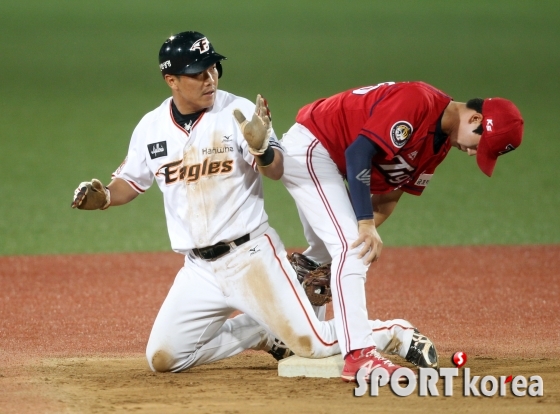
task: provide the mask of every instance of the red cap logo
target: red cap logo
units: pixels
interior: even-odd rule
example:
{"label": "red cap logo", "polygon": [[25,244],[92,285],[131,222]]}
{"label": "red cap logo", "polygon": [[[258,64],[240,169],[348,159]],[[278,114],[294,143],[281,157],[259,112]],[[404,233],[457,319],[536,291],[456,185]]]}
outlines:
{"label": "red cap logo", "polygon": [[502,155],[515,149],[521,144],[523,132],[523,126],[524,122],[518,109],[511,101],[501,98],[490,98],[484,100],[482,109],[483,121],[482,120],[483,132],[477,150],[477,163],[480,169],[488,176],[492,175],[498,156]]}

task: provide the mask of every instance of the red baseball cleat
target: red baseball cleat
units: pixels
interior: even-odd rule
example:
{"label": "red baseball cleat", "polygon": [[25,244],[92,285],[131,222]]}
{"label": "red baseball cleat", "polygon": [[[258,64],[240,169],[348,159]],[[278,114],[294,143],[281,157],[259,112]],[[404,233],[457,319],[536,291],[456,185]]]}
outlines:
{"label": "red baseball cleat", "polygon": [[[389,377],[402,366],[400,366],[393,363],[388,359],[380,355],[377,351],[375,346],[351,351],[345,358],[345,364],[341,376],[344,382],[356,382],[356,373],[363,367],[367,368],[366,382],[370,383],[370,373],[376,368],[383,368],[388,371]],[[406,377],[401,377],[398,382],[405,382],[407,381]]]}

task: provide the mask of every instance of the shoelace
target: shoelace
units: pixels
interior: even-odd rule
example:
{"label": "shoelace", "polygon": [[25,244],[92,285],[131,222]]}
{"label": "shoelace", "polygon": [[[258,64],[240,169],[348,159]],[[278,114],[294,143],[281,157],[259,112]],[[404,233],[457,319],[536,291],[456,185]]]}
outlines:
{"label": "shoelace", "polygon": [[373,348],[368,352],[367,352],[365,356],[372,356],[376,358],[382,363],[388,366],[388,367],[392,367],[396,365],[391,362],[391,361],[385,358],[378,353],[375,348]]}

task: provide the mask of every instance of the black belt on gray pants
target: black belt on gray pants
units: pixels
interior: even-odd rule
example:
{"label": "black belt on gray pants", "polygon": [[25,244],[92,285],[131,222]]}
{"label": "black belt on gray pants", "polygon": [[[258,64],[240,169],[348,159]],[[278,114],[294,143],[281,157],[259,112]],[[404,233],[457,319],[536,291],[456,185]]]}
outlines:
{"label": "black belt on gray pants", "polygon": [[213,260],[218,258],[226,254],[233,248],[232,244],[236,246],[240,246],[250,240],[250,233],[243,236],[228,243],[220,242],[212,246],[207,247],[198,249],[196,248],[191,251],[195,254],[194,255],[205,260]]}

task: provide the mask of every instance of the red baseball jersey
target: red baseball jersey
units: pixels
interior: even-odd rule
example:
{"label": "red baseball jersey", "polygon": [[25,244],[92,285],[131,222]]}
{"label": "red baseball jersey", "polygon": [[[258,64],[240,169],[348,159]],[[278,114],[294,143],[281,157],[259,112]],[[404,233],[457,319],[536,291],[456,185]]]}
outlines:
{"label": "red baseball jersey", "polygon": [[438,120],[452,98],[443,92],[423,82],[388,82],[377,85],[348,90],[325,99],[320,99],[303,107],[297,114],[296,121],[311,131],[327,150],[342,174],[346,177],[346,166],[345,151],[359,135],[364,135],[373,141],[383,152],[376,155],[373,160],[371,178],[371,194],[384,194],[398,188],[413,195],[420,195],[428,183],[436,168],[444,159],[451,147],[448,139],[435,154],[433,139]]}

